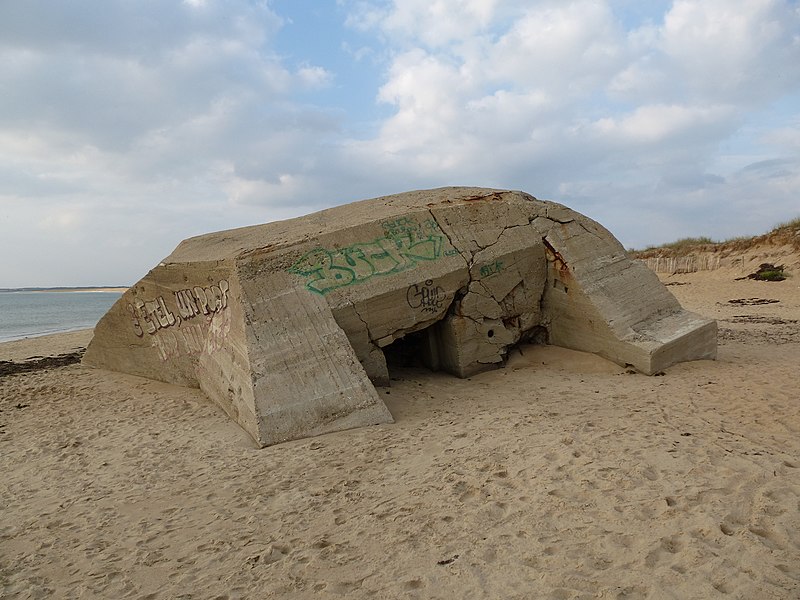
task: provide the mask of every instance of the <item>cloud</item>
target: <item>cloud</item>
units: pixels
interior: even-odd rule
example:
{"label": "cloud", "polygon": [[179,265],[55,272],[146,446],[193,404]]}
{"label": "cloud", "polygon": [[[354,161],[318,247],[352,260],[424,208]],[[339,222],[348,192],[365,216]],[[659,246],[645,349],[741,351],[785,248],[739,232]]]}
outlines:
{"label": "cloud", "polygon": [[[735,171],[716,172],[718,147],[739,131],[750,115],[800,87],[799,13],[791,3],[775,0],[693,2],[677,0],[656,20],[648,18],[632,25],[621,20],[615,4],[596,0],[518,4],[494,2],[477,18],[456,1],[427,4],[397,0],[368,8],[359,5],[361,27],[371,27],[401,48],[391,59],[378,98],[394,108],[376,136],[354,146],[361,157],[377,157],[385,170],[400,171],[421,180],[462,181],[526,188],[538,195],[559,196],[590,212],[604,205],[599,214],[613,222],[632,207],[646,212],[670,205],[679,193],[687,204],[724,206],[731,186],[743,184]],[[761,133],[762,137],[789,148],[795,136],[792,128]],[[465,38],[453,33],[464,20]]]}
{"label": "cloud", "polygon": [[714,139],[729,132],[736,115],[735,109],[730,106],[646,105],[642,105],[632,112],[618,117],[605,117],[593,123],[593,128],[599,136],[606,138],[605,143],[612,146],[619,144],[626,145],[631,149],[643,146],[656,146],[677,140],[689,143],[698,137]]}
{"label": "cloud", "polygon": [[112,0],[78,6],[61,0],[30,0],[23,3],[3,3],[0,7],[0,42],[3,46],[29,49],[44,53],[58,53],[67,50],[76,50],[85,55],[97,55],[135,58],[144,62],[156,62],[171,50],[184,47],[197,39],[214,40],[218,43],[241,43],[250,47],[266,42],[282,24],[282,20],[264,2],[248,2],[241,0],[173,3],[156,0],[144,0],[134,3]]}
{"label": "cloud", "polygon": [[[180,239],[195,233],[287,216],[284,207],[254,216],[248,207],[232,213],[223,208],[245,202],[264,205],[281,186],[270,188],[265,181],[302,181],[309,167],[306,150],[338,127],[335,111],[294,102],[294,96],[329,86],[333,75],[321,66],[306,62],[294,67],[286,66],[270,44],[283,21],[266,4],[246,2],[132,3],[111,0],[86,7],[36,1],[0,4],[0,87],[8,92],[0,96],[0,173],[7,175],[0,184],[0,200],[20,222],[34,223],[48,231],[45,239],[34,233],[15,242],[30,257],[38,255],[35,245],[50,246],[52,267],[20,270],[12,277],[21,285],[38,283],[34,279],[49,271],[58,283],[87,282],[86,264],[66,260],[77,238],[92,238],[97,247],[114,248],[116,238],[140,239],[139,267],[125,270],[124,280],[130,280],[168,253]],[[131,262],[110,250],[94,262]],[[3,245],[10,244],[12,223],[0,221]],[[261,190],[266,196],[256,201],[253,190]],[[302,186],[295,184],[292,192],[302,194]]]}
{"label": "cloud", "polygon": [[709,100],[735,96],[742,102],[755,102],[795,87],[800,79],[800,39],[798,35],[800,20],[797,7],[781,0],[751,0],[732,2],[724,0],[696,1],[678,0],[667,14],[661,29],[660,47],[683,82],[687,93]]}
{"label": "cloud", "polygon": [[411,0],[380,2],[359,0],[348,2],[349,10],[345,25],[364,31],[379,29],[394,44],[409,41],[413,43],[420,41],[431,47],[446,46],[455,41],[469,39],[491,24],[498,14],[498,7],[504,4],[504,0]]}
{"label": "cloud", "polygon": [[[692,234],[745,233],[762,224],[748,220],[755,197],[764,205],[763,219],[785,220],[797,205],[799,113],[793,100],[800,89],[800,10],[789,0],[682,0],[642,3],[631,0],[338,0],[336,13],[343,21],[326,23],[324,45],[312,31],[286,55],[279,51],[281,35],[302,26],[301,5],[243,0],[140,1],[108,0],[87,5],[33,0],[0,4],[0,200],[0,252],[31,257],[0,272],[0,285],[41,285],[45,276],[54,284],[92,284],[100,274],[121,274],[102,281],[134,281],[185,237],[209,231],[284,218],[355,199],[425,187],[468,184],[516,188],[564,202],[602,221],[628,245],[643,245]],[[376,68],[382,81],[370,88]]]}
{"label": "cloud", "polygon": [[798,118],[786,126],[775,128],[764,133],[761,141],[765,143],[789,153],[800,155],[800,114]]}

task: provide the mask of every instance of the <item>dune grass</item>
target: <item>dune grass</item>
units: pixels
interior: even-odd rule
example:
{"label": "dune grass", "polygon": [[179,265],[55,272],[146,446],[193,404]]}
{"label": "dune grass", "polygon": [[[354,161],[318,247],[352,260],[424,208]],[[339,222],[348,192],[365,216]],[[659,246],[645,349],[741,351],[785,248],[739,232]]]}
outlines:
{"label": "dune grass", "polygon": [[638,258],[645,258],[656,255],[669,256],[677,256],[699,251],[707,251],[719,249],[745,249],[761,242],[771,239],[784,242],[800,250],[800,216],[788,221],[777,224],[768,233],[758,236],[740,236],[720,241],[716,241],[706,236],[682,238],[672,242],[648,247],[644,249],[628,249],[629,253]]}

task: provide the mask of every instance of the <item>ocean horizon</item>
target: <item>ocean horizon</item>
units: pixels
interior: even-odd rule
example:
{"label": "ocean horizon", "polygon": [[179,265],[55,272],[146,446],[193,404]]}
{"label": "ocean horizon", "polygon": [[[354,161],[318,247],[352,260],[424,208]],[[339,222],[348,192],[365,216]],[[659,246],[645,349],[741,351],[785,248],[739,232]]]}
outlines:
{"label": "ocean horizon", "polygon": [[92,328],[122,294],[122,291],[109,291],[114,288],[91,288],[87,287],[63,288],[36,288],[0,289],[0,342],[4,342],[78,330]]}

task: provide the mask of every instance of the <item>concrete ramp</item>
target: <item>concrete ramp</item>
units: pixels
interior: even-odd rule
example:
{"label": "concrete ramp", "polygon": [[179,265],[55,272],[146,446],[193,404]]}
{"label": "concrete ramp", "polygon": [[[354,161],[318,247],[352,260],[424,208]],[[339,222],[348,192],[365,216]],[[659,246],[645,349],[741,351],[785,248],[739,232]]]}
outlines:
{"label": "concrete ramp", "polygon": [[250,377],[258,426],[257,441],[263,445],[355,427],[393,422],[391,414],[380,399],[342,329],[337,324],[328,305],[321,296],[289,287],[271,293],[267,290],[260,294],[261,285],[245,286],[246,326],[251,370]]}
{"label": "concrete ramp", "polygon": [[292,220],[215,233],[188,239],[120,298],[99,323],[83,363],[183,385],[200,387],[262,446],[348,428],[392,422],[392,418],[373,386],[389,383],[386,355],[404,343],[429,367],[463,377],[502,365],[510,348],[521,342],[536,340],[592,352],[651,375],[679,361],[716,357],[716,323],[685,311],[651,271],[629,258],[618,241],[597,223],[561,205],[538,200],[522,192],[477,188],[445,188],[412,192],[353,203]]}

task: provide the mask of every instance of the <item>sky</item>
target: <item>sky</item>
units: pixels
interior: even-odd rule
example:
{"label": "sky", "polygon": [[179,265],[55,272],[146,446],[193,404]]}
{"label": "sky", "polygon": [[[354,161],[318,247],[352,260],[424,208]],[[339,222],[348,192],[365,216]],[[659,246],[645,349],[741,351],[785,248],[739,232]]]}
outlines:
{"label": "sky", "polygon": [[204,233],[293,217],[360,199],[438,186],[463,185],[516,189],[566,205],[600,222],[630,249],[692,236],[720,239],[761,233],[800,214],[800,0],[258,0],[0,0],[0,287],[130,285],[142,277],[185,238]]}

